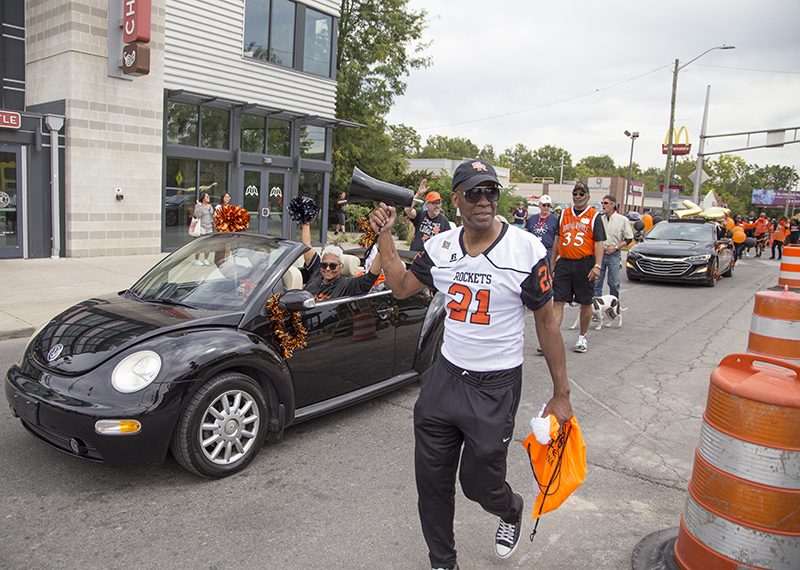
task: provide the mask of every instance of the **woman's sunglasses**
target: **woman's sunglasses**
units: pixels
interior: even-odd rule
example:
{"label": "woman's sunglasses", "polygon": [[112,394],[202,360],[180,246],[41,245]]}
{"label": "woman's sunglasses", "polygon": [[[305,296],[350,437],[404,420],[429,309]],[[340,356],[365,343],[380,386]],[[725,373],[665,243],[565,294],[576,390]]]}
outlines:
{"label": "woman's sunglasses", "polygon": [[498,201],[500,195],[500,191],[499,187],[477,187],[463,191],[464,198],[469,203],[474,204],[480,201],[482,195],[486,197],[487,201],[492,203]]}
{"label": "woman's sunglasses", "polygon": [[337,268],[340,264],[341,263],[333,263],[321,262],[320,265],[321,269],[328,269],[333,270]]}

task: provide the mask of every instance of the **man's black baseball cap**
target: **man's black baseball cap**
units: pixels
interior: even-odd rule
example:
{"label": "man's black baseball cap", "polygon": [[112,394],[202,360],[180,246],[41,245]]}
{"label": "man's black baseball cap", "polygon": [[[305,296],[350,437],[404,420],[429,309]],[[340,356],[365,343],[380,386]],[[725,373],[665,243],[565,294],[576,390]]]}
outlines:
{"label": "man's black baseball cap", "polygon": [[470,190],[482,182],[491,181],[500,186],[495,170],[490,164],[477,160],[462,163],[456,169],[453,176],[452,187],[454,191],[459,185],[465,190]]}

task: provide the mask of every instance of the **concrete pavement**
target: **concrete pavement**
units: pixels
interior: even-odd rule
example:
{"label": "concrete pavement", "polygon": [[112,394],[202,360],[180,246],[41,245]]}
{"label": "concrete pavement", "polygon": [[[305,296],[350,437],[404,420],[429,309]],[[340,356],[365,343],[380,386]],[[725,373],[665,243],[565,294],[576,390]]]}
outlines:
{"label": "concrete pavement", "polygon": [[129,287],[150,268],[167,256],[166,252],[157,254],[113,257],[42,259],[12,259],[0,260],[0,290],[2,294],[0,305],[0,340],[30,336],[40,325],[74,304],[93,296],[122,290]]}

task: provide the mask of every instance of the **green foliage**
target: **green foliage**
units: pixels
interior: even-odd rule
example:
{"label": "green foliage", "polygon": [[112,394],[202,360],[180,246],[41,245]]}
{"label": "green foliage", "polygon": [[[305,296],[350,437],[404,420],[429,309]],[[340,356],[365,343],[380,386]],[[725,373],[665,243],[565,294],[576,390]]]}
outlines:
{"label": "green foliage", "polygon": [[406,84],[403,80],[410,70],[426,67],[430,63],[428,59],[417,55],[427,45],[419,41],[425,28],[426,11],[416,12],[408,9],[408,0],[342,0],[338,34],[336,117],[362,124],[365,128],[337,128],[333,130],[333,160],[334,172],[330,186],[331,208],[335,208],[335,196],[348,189],[354,165],[377,179],[394,183],[406,170],[403,154],[387,131],[385,118],[396,96],[405,93]]}
{"label": "green foliage", "polygon": [[368,219],[368,215],[372,209],[372,205],[368,203],[347,204],[344,208],[346,215],[346,219],[345,228],[347,232],[356,233],[362,233],[360,222],[362,218]]}
{"label": "green foliage", "polygon": [[621,168],[615,165],[613,158],[608,155],[600,155],[598,156],[590,156],[582,158],[576,165],[576,179],[583,177],[603,177],[624,176],[628,175],[625,169],[621,175]]}
{"label": "green foliage", "polygon": [[409,158],[416,158],[421,150],[421,136],[411,127],[402,124],[395,126],[389,126],[389,130],[392,138],[392,149],[396,151],[402,156]]}
{"label": "green foliage", "polygon": [[419,154],[418,158],[445,158],[455,160],[477,157],[480,151],[479,147],[468,139],[460,137],[451,138],[439,135],[435,135],[428,138],[425,146]]}

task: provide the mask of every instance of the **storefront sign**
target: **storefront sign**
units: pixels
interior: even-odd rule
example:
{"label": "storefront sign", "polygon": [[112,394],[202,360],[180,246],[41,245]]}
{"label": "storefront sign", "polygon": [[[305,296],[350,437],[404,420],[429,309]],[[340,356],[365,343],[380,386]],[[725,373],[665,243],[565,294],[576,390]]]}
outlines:
{"label": "storefront sign", "polygon": [[[672,154],[675,155],[685,155],[690,154],[691,146],[689,142],[689,137],[688,132],[685,126],[683,126],[675,133],[673,128],[674,139],[673,137]],[[669,131],[668,133],[663,146],[662,144],[662,153],[666,155],[669,154],[668,148],[669,146]],[[677,142],[680,138],[682,132],[685,136],[685,144],[678,144]]]}
{"label": "storefront sign", "polygon": [[128,44],[123,47],[123,64],[122,68],[125,75],[136,76],[148,75],[150,68],[150,47],[146,44],[137,42]]}
{"label": "storefront sign", "polygon": [[123,43],[130,43],[135,42],[148,43],[150,40],[151,28],[151,0],[116,0],[123,2]]}
{"label": "storefront sign", "polygon": [[0,128],[11,129],[19,129],[21,126],[21,114],[17,112],[11,111],[0,111]]}

